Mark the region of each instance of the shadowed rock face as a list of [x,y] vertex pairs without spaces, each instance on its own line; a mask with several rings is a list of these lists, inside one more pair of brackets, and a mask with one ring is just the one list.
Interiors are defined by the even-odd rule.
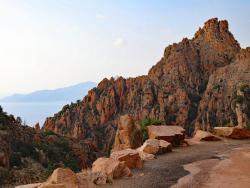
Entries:
[[[206,108],[199,107],[201,98],[202,100],[201,104],[205,105],[209,103],[210,97],[203,101],[203,96],[208,96],[207,85],[208,81],[210,86],[213,73],[222,69],[231,69],[241,62],[235,63],[237,55],[241,49],[238,43],[228,29],[228,21],[220,21],[216,18],[207,21],[195,34],[194,38],[190,39],[185,38],[179,43],[175,43],[169,46],[165,49],[164,54],[160,61],[150,69],[148,75],[141,76],[134,78],[125,79],[121,77],[115,80],[114,78],[102,80],[97,87],[89,91],[87,96],[81,101],[75,104],[67,105],[53,117],[48,118],[42,128],[52,130],[58,134],[67,136],[90,142],[96,147],[98,151],[108,152],[113,144],[119,116],[125,114],[130,114],[133,118],[137,122],[147,117],[161,119],[165,124],[183,126],[190,135],[195,128],[193,122],[200,122],[204,115]],[[199,112],[198,119],[196,120],[198,108]],[[197,127],[201,126],[201,123],[197,123]]]
[[208,84],[206,90],[200,103],[199,109],[198,116],[195,123],[196,127],[202,129],[207,130],[211,127],[220,126],[234,126],[245,127],[249,124],[250,116],[250,48],[242,49],[238,55],[237,53],[236,59],[229,65],[218,69],[210,76]]

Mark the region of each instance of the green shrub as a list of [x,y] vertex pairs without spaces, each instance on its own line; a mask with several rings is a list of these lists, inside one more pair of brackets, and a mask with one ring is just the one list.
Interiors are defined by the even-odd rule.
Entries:
[[25,142],[21,140],[16,140],[14,139],[11,143],[11,148],[13,152],[21,153],[19,154],[23,157],[31,157],[35,159],[37,158],[37,153],[35,149],[35,147],[32,142]]
[[77,156],[74,153],[70,146],[68,141],[62,137],[57,141],[52,143],[41,143],[41,144],[37,146],[40,150],[43,150],[47,155],[49,160],[50,161],[46,164],[43,165],[48,167],[47,168],[45,175],[50,175],[50,172],[53,171],[54,167],[55,166],[59,164],[64,164],[64,166],[69,168],[76,172],[80,171],[81,170],[79,166],[79,160]]
[[143,139],[144,141],[148,139],[147,127],[146,129],[146,127],[150,125],[161,125],[163,122],[161,120],[153,118],[147,118],[143,119],[140,123],[140,124],[143,136]]
[[140,124],[141,124],[141,126],[145,127],[149,125],[161,125],[162,123],[162,121],[158,119],[150,118],[146,118],[142,120]]

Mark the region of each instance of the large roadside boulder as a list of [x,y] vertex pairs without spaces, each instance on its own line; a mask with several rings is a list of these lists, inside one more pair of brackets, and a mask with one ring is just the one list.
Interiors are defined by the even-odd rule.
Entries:
[[[65,188],[78,188],[78,180],[76,175],[72,170],[68,169],[61,168],[57,168],[48,179],[45,184],[40,185],[47,188],[48,187],[48,188],[51,186],[46,186],[46,185],[55,184],[60,184],[57,186],[62,187],[64,187],[60,185],[64,185]],[[50,185],[52,186],[54,185]]]
[[202,141],[220,141],[221,139],[220,137],[216,136],[209,132],[200,130],[197,130],[193,138],[195,139],[193,140]]
[[214,127],[214,134],[218,136],[225,137],[227,137],[231,135],[233,130],[233,127]]
[[126,165],[124,161],[119,161],[112,158],[100,157],[102,158],[98,158],[92,165],[92,173],[96,174],[96,178],[93,180],[95,184],[105,184],[108,182],[112,182],[113,179],[121,178],[122,177],[131,176],[132,174],[130,170]]
[[165,153],[172,150],[172,145],[168,142],[164,140],[150,139],[149,139],[145,141],[143,145],[139,148],[139,152],[140,151],[150,154],[160,154]]
[[148,134],[150,139],[153,139],[164,140],[170,143],[174,146],[177,146],[183,143],[185,138],[185,131],[182,127],[178,126],[173,126],[163,125],[159,126],[151,125],[152,126],[147,126]]
[[250,137],[250,130],[244,128],[234,127],[216,127],[215,126],[214,131],[217,136],[219,136],[235,139],[249,139]]
[[156,154],[159,150],[159,140],[155,139],[149,139],[147,140],[146,140],[142,146],[141,145],[140,150],[146,153],[151,154]]
[[135,149],[140,146],[142,145],[143,141],[142,137],[142,133],[139,126],[136,125],[131,115],[123,115],[122,117],[121,115],[118,121],[118,128],[116,133],[115,142],[113,148],[115,150],[121,150],[129,148]]
[[93,180],[95,176],[95,174],[92,174],[90,169],[86,169],[76,174],[77,176],[79,187],[80,188],[96,188],[96,186],[93,182]]
[[140,158],[144,161],[151,160],[155,159],[155,155],[154,154],[150,154],[142,151],[141,150],[139,147],[137,150],[139,152]]
[[159,149],[157,154],[161,154],[172,151],[172,144],[164,140],[159,140]]
[[126,150],[115,151],[111,153],[110,157],[117,160],[122,161],[124,161],[127,167],[131,169],[136,168],[142,168],[143,166],[143,162],[140,156],[138,151],[133,149],[124,149]]

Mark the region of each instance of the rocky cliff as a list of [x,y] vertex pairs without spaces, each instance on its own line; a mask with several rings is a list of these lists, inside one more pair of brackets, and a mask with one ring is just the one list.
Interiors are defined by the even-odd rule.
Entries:
[[[47,119],[43,127],[44,130],[50,130],[60,135],[91,143],[98,151],[104,152],[108,152],[113,145],[119,116],[123,114],[130,114],[137,123],[146,118],[156,118],[167,124],[183,126],[188,134],[192,134],[193,130],[198,127],[207,129],[211,126],[221,125],[221,121],[226,121],[230,120],[235,116],[237,121],[233,123],[238,125],[236,115],[239,110],[235,109],[229,109],[231,105],[231,100],[228,96],[232,96],[238,86],[240,80],[245,83],[249,83],[249,63],[247,60],[249,56],[249,49],[242,51],[239,44],[229,30],[228,22],[225,20],[219,21],[216,17],[205,22],[204,26],[197,31],[192,39],[184,38],[181,42],[172,44],[165,49],[163,56],[158,63],[150,69],[148,75],[125,79],[121,77],[102,80],[97,87],[89,91],[87,96],[77,103],[65,106],[60,112]],[[210,90],[214,88],[217,83],[225,86],[223,91],[219,89],[211,93]],[[210,121],[211,118],[216,121]],[[248,104],[244,102],[245,106]]]
[[246,127],[250,128],[250,62],[250,48],[242,49],[236,56],[236,57],[230,65],[217,69],[210,77],[206,90],[202,99],[200,102],[198,116],[195,123],[196,127],[199,128],[208,130],[216,126],[233,126]]

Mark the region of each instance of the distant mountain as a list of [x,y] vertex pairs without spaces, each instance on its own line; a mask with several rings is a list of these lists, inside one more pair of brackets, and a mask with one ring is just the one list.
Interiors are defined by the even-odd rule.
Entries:
[[53,90],[42,90],[34,92],[27,94],[16,94],[0,99],[1,102],[26,102],[24,103],[31,102],[49,102],[66,101],[70,101],[74,102],[79,99],[82,99],[87,93],[90,89],[94,88],[97,84],[94,82],[84,82],[79,84],[67,87],[55,89]]

